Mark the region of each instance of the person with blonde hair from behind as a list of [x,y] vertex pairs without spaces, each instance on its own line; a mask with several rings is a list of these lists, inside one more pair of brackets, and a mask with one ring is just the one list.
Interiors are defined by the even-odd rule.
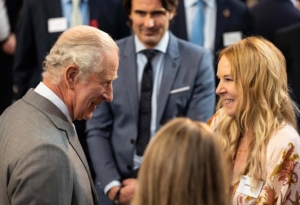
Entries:
[[296,115],[299,111],[290,97],[288,87],[285,60],[281,52],[270,42],[260,37],[248,37],[220,51],[217,75],[220,80],[216,92],[220,97],[218,105],[219,110],[208,123],[221,139],[223,148],[231,156],[232,180],[232,204],[237,205],[254,204],[291,205],[300,203],[300,139],[297,130]]
[[225,205],[229,205],[229,187],[228,178],[225,173],[227,173],[223,157],[214,135],[205,124],[198,121],[193,121],[187,118],[176,118],[161,128],[150,143],[145,152],[144,160],[138,175],[138,186],[131,205]]

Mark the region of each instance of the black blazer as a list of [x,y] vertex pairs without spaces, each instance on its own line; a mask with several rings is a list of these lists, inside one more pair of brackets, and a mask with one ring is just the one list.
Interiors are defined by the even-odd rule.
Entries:
[[[300,23],[287,27],[279,30],[278,31],[275,35],[275,45],[281,50],[284,55],[286,59],[287,64],[287,68],[288,82],[290,87],[291,93],[292,98],[296,101],[299,106],[300,102],[300,37]],[[300,119],[298,116],[298,125],[300,125]]]
[[[25,0],[23,6],[17,30],[17,44],[14,67],[14,81],[19,90],[17,98],[21,97],[26,93],[29,88],[34,87],[41,81],[42,64],[46,55],[50,50],[53,44],[54,44],[61,32],[51,33],[48,32],[48,19],[51,18],[62,17],[61,0]],[[130,35],[130,29],[126,25],[127,16],[124,11],[120,0],[89,0],[90,16],[90,20],[97,20],[98,24],[98,28],[110,34],[116,40],[126,36]]]
[[274,43],[274,37],[275,33],[278,29],[283,28],[296,23],[300,21],[300,13],[293,5],[290,0],[263,0],[252,8],[250,12],[254,22],[254,33],[264,37]]

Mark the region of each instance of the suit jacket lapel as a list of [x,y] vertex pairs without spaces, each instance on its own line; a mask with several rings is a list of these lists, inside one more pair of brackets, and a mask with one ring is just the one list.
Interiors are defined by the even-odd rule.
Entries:
[[98,200],[97,197],[96,192],[94,187],[93,182],[87,161],[84,153],[76,133],[72,126],[70,124],[65,115],[51,102],[47,99],[34,92],[31,88],[23,98],[23,100],[30,104],[31,104],[36,107],[42,112],[49,117],[49,118],[57,128],[66,132],[68,140],[71,145],[74,149],[78,156],[82,162],[88,174],[92,189],[94,201],[96,205]]
[[[94,183],[92,178],[91,175],[89,167],[84,153],[81,145],[78,138],[77,134],[73,128],[74,127],[68,126],[64,127],[66,126],[60,124],[56,124],[57,127],[59,127],[59,129],[65,130],[67,134],[69,142],[74,149],[77,154],[81,160],[88,174],[89,179],[90,181],[93,194],[93,196],[94,204],[98,204],[98,200],[95,188],[93,184]],[[69,125],[71,124],[67,121],[67,122]]]
[[122,53],[121,54],[121,58],[120,65],[123,67],[119,69],[123,74],[122,76],[126,78],[126,90],[128,94],[131,109],[136,122],[138,121],[138,105],[139,99],[138,99],[137,78],[137,67],[135,49],[134,36],[130,36],[124,47],[124,49],[120,49]]
[[170,37],[168,46],[167,51],[164,58],[164,67],[163,74],[160,87],[160,91],[158,95],[157,110],[157,116],[156,127],[159,128],[159,124],[161,119],[171,90],[179,67],[180,58],[179,57],[179,53],[178,42],[175,36],[170,32]]

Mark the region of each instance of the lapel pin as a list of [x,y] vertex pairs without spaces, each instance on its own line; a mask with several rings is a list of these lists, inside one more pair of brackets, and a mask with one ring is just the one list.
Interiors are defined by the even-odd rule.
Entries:
[[225,9],[223,12],[224,17],[227,18],[232,14],[230,12],[229,9]]
[[89,22],[89,26],[97,28],[99,28],[99,25],[97,19],[91,19]]

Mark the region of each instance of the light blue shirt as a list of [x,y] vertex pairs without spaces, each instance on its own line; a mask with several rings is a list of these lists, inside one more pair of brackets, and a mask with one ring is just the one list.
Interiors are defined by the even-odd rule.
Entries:
[[[69,29],[71,24],[71,19],[73,7],[72,0],[61,0],[62,15],[67,19],[67,24]],[[83,25],[89,25],[90,16],[89,13],[89,5],[88,1],[90,0],[81,0],[80,5],[80,10],[83,20]]]
[[[157,113],[157,100],[160,88],[163,70],[164,64],[164,56],[166,52],[169,41],[169,32],[167,31],[161,40],[158,45],[153,48],[154,49],[159,51],[157,55],[152,59],[153,77],[154,80],[153,85],[152,97],[151,110],[151,126],[150,124],[151,138],[155,133],[156,129]],[[134,42],[135,40],[135,45],[137,58],[138,78],[137,80],[138,84],[138,89],[139,99],[141,94],[141,89],[142,79],[144,68],[147,62],[147,59],[145,55],[140,52],[146,49],[147,49],[138,38],[135,34]],[[134,169],[138,169],[141,163],[143,157],[142,156],[138,156],[135,151],[134,158]]]
[[[153,79],[154,79],[153,86],[152,98],[151,109],[151,123],[150,127],[151,133],[152,138],[155,133],[156,129],[157,113],[157,108],[158,96],[161,84],[162,77],[164,65],[164,57],[167,50],[168,45],[169,41],[169,34],[168,30],[160,41],[158,45],[152,48],[159,51],[157,55],[152,59]],[[141,94],[141,89],[142,79],[144,68],[147,62],[147,59],[145,55],[141,53],[141,51],[147,49],[135,34],[134,40],[135,44],[135,49],[137,57],[137,65],[138,73],[137,71],[138,77],[137,81],[138,83],[138,93],[139,99]],[[143,157],[137,155],[135,149],[133,159],[134,165],[134,169],[138,169],[142,161]],[[110,189],[115,186],[120,186],[121,184],[119,181],[115,180],[106,185],[104,189],[104,193],[107,194]]]
[[[216,31],[217,11],[217,7],[216,0],[202,0],[204,3],[204,14],[205,18],[204,29],[204,43],[203,47],[209,49],[212,53],[214,52],[215,40]],[[184,0],[185,12],[186,18],[187,32],[189,37],[188,38],[191,36],[192,29],[196,15],[197,15],[199,9],[196,2],[200,0]]]

